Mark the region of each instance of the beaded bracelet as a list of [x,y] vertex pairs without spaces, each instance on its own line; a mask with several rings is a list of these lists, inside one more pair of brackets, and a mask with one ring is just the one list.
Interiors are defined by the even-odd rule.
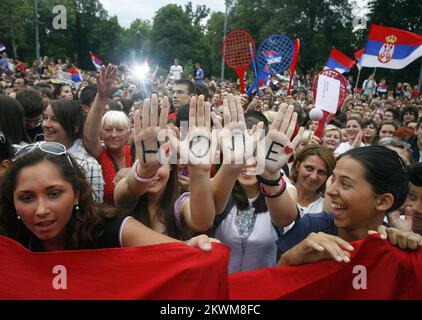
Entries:
[[158,171],[152,176],[148,178],[144,178],[138,175],[137,173],[137,169],[139,162],[139,160],[136,160],[136,161],[132,167],[132,172],[134,177],[137,181],[146,183],[151,182],[158,176]]
[[260,183],[260,193],[264,196],[268,198],[274,198],[278,197],[283,194],[286,189],[286,182],[282,179],[281,178],[282,183],[280,189],[277,191],[273,193],[267,193],[264,189],[264,184],[262,183]]
[[256,176],[258,181],[259,182],[265,185],[270,186],[279,186],[280,179],[281,181],[282,179],[283,174],[284,173],[280,172],[280,176],[275,180],[268,180],[259,175]]

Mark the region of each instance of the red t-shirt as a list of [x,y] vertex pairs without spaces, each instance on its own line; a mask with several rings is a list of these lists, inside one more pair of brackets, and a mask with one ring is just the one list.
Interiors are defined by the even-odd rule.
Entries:
[[[104,146],[100,155],[97,159],[98,163],[101,165],[102,169],[103,176],[105,184],[104,187],[104,203],[111,204],[109,205],[114,205],[114,199],[113,195],[115,187],[114,183],[114,179],[117,173],[114,166],[109,154],[107,152]],[[125,149],[125,153],[126,167],[131,167],[132,165],[130,154],[130,146],[126,144]]]

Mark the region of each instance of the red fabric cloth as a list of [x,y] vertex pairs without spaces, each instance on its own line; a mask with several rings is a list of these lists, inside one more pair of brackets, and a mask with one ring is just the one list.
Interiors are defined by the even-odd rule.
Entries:
[[[355,249],[350,263],[339,263],[333,260],[322,261],[317,263],[281,268],[269,268],[230,275],[229,280],[230,298],[235,300],[294,299],[422,299],[422,248],[416,251],[401,250],[376,236],[371,236],[370,238],[352,243]],[[364,274],[353,269],[357,266],[364,266],[367,271],[367,288],[358,290],[353,287],[353,279]]]
[[[108,300],[121,299],[170,299],[174,300],[195,299],[201,300],[228,299],[227,274],[227,268],[229,256],[228,248],[220,244],[214,244],[212,252],[204,253],[197,248],[193,248],[179,243],[175,243],[138,247],[90,250],[34,253],[28,251],[18,243],[8,238],[0,237],[0,299],[104,299]],[[56,290],[53,286],[54,278],[63,275],[63,271],[53,273],[53,268],[58,265],[66,266],[67,280],[67,289]]]
[[[114,179],[117,173],[115,170],[113,163],[104,146],[100,155],[97,159],[98,163],[101,165],[102,169],[103,176],[105,184],[104,187],[104,202],[111,205],[114,205],[114,198],[113,194],[115,188]],[[133,165],[132,164],[130,153],[130,146],[126,144],[125,149],[125,153],[126,167],[129,168]]]

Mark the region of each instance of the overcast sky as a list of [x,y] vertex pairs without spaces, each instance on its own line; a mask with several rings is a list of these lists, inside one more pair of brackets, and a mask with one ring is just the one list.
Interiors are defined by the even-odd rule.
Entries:
[[[156,12],[162,7],[171,3],[178,4],[183,6],[190,0],[175,0],[171,1],[167,0],[100,0],[104,7],[108,12],[110,16],[117,15],[120,25],[124,27],[129,27],[132,21],[136,19],[136,18],[152,20]],[[225,0],[191,0],[194,9],[198,4],[205,5],[213,11],[225,12]],[[358,6],[365,9],[368,0],[355,0]],[[367,10],[358,9],[354,6],[353,13],[357,15],[366,14]]]
[[[167,0],[100,0],[104,7],[108,12],[110,16],[117,15],[120,25],[124,27],[129,27],[132,21],[136,19],[136,18],[152,20],[156,12],[162,7],[171,3],[178,4],[184,6],[189,0],[175,0],[171,1]],[[191,0],[194,9],[198,4],[205,5],[213,11],[219,11],[224,12],[225,9],[224,0]]]

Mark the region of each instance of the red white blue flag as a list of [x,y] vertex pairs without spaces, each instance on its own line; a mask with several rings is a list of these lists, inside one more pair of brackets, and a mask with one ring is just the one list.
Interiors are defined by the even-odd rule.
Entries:
[[365,48],[363,48],[359,50],[354,52],[354,56],[357,61],[357,66],[359,70],[362,68],[361,64],[361,60],[363,55],[365,51]]
[[89,53],[91,57],[92,61],[92,62],[96,68],[97,69],[98,69],[104,64],[103,61],[96,56],[90,51]]
[[384,27],[378,25],[372,24],[368,37],[368,39],[362,59],[361,63],[363,67],[373,67],[393,69],[402,69],[418,58],[422,56],[422,35],[413,33],[408,31],[394,28]]
[[324,69],[334,69],[340,73],[346,73],[350,72],[351,68],[356,64],[356,61],[350,58],[336,48],[333,48],[330,53],[330,55],[325,65]]

